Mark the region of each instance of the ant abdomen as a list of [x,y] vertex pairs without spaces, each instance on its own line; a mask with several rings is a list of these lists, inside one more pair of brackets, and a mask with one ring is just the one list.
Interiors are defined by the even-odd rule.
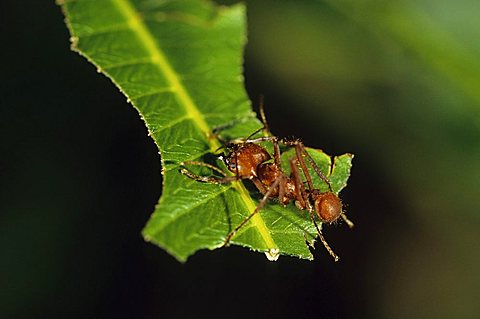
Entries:
[[341,201],[338,196],[331,192],[324,193],[319,193],[315,195],[314,200],[315,210],[322,221],[328,223],[332,223],[336,221],[342,214],[342,205]]

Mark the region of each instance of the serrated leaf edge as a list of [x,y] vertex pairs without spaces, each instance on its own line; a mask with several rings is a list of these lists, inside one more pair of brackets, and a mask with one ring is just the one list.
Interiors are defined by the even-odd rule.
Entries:
[[[199,128],[208,137],[211,129],[204,119],[198,108],[182,84],[177,74],[171,66],[162,50],[157,45],[155,39],[129,0],[112,0],[128,22],[128,25],[140,39],[145,46],[150,55],[152,64],[156,65],[164,74],[171,87],[173,92],[178,96],[179,102],[185,109],[188,116]],[[263,219],[260,214],[256,214],[251,218],[250,222],[257,229],[265,243],[268,251],[273,251],[278,250],[278,246],[273,239]],[[137,110],[146,124],[146,122],[138,107],[131,101],[129,96],[123,91],[117,83],[88,56],[78,48],[77,44],[80,39],[74,35],[72,27],[67,18],[67,25],[70,30],[72,45],[72,50],[77,52],[88,59],[88,61],[97,66],[99,71],[109,77],[112,81],[128,99]],[[242,182],[235,182],[231,184],[238,192],[247,209],[247,215],[254,211],[257,206]],[[221,145],[217,139],[206,138],[212,151],[218,149]],[[162,173],[165,166],[162,159]],[[144,234],[144,238],[148,241],[148,236]],[[153,136],[147,126],[150,136]],[[160,197],[159,204],[162,200],[162,197]],[[160,151],[159,145],[155,142]]]

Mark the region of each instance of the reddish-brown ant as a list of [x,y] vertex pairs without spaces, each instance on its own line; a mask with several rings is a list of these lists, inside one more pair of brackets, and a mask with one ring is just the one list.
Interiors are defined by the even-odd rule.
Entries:
[[[299,209],[308,211],[311,219],[315,226],[320,239],[327,250],[336,262],[340,258],[335,254],[326,241],[316,221],[314,213],[322,222],[330,224],[341,218],[346,222],[349,227],[353,227],[353,223],[347,218],[342,210],[342,204],[340,199],[332,190],[329,180],[321,171],[300,140],[296,139],[280,139],[270,134],[263,108],[263,104],[260,104],[260,111],[263,127],[253,133],[245,139],[239,139],[229,142],[225,147],[229,152],[223,159],[229,171],[236,175],[228,176],[222,170],[210,164],[201,162],[186,162],[181,165],[197,165],[207,167],[221,174],[224,177],[209,177],[196,175],[184,168],[180,171],[194,180],[210,183],[228,183],[244,179],[250,179],[263,196],[255,210],[248,216],[233,230],[226,237],[224,245],[228,246],[233,236],[256,214],[264,207],[268,199],[277,198],[281,204],[286,205],[292,200]],[[290,169],[289,177],[282,169],[281,164],[280,144],[295,148],[295,157],[289,159]],[[329,186],[329,191],[323,192],[313,186],[312,179],[308,170],[305,158],[316,173]],[[273,142],[273,162],[270,161],[272,157],[266,149],[257,143],[268,141]],[[263,130],[267,136],[253,139],[252,137]],[[301,176],[303,173],[308,189],[305,189]]]

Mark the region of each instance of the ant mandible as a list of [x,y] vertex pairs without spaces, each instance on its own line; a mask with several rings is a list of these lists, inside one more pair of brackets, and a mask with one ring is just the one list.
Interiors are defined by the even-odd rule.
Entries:
[[[342,210],[342,202],[332,190],[330,182],[312,158],[301,141],[297,139],[280,139],[270,133],[264,110],[263,103],[260,103],[260,111],[263,127],[257,130],[244,139],[236,139],[225,144],[225,148],[228,152],[223,160],[228,170],[236,175],[229,176],[219,168],[207,163],[192,161],[182,163],[182,166],[191,165],[205,166],[221,174],[222,178],[195,175],[185,168],[181,169],[182,173],[195,180],[208,183],[223,184],[245,179],[251,180],[263,197],[254,211],[248,216],[233,230],[227,236],[224,242],[224,246],[228,246],[234,235],[256,214],[264,207],[268,199],[277,198],[282,205],[286,205],[293,200],[296,206],[301,210],[307,210],[314,225],[321,241],[332,257],[338,262],[339,258],[333,251],[326,241],[315,219],[315,214],[324,223],[331,224],[342,218],[351,229],[354,225],[346,216]],[[280,144],[295,148],[295,157],[289,159],[290,172],[289,176],[282,170]],[[312,179],[308,170],[305,158],[318,176],[328,185],[329,191],[323,192],[313,186]],[[270,161],[272,157],[266,149],[257,143],[271,141],[273,145],[273,163]],[[251,138],[262,130],[266,136],[258,138]],[[308,189],[305,189],[301,174],[305,178]]]

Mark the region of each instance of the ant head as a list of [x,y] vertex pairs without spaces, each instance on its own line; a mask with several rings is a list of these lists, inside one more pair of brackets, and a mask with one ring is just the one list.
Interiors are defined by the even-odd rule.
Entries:
[[223,159],[228,169],[239,177],[244,178],[252,178],[257,176],[257,167],[264,162],[270,159],[271,157],[267,150],[260,146],[256,144],[252,143],[243,143],[239,144],[231,144],[228,148],[230,151],[228,155]]
[[342,205],[341,201],[338,196],[331,192],[324,193],[317,193],[313,196],[314,202],[315,210],[317,214],[322,221],[327,223],[331,223],[335,222],[338,218],[342,216]]

